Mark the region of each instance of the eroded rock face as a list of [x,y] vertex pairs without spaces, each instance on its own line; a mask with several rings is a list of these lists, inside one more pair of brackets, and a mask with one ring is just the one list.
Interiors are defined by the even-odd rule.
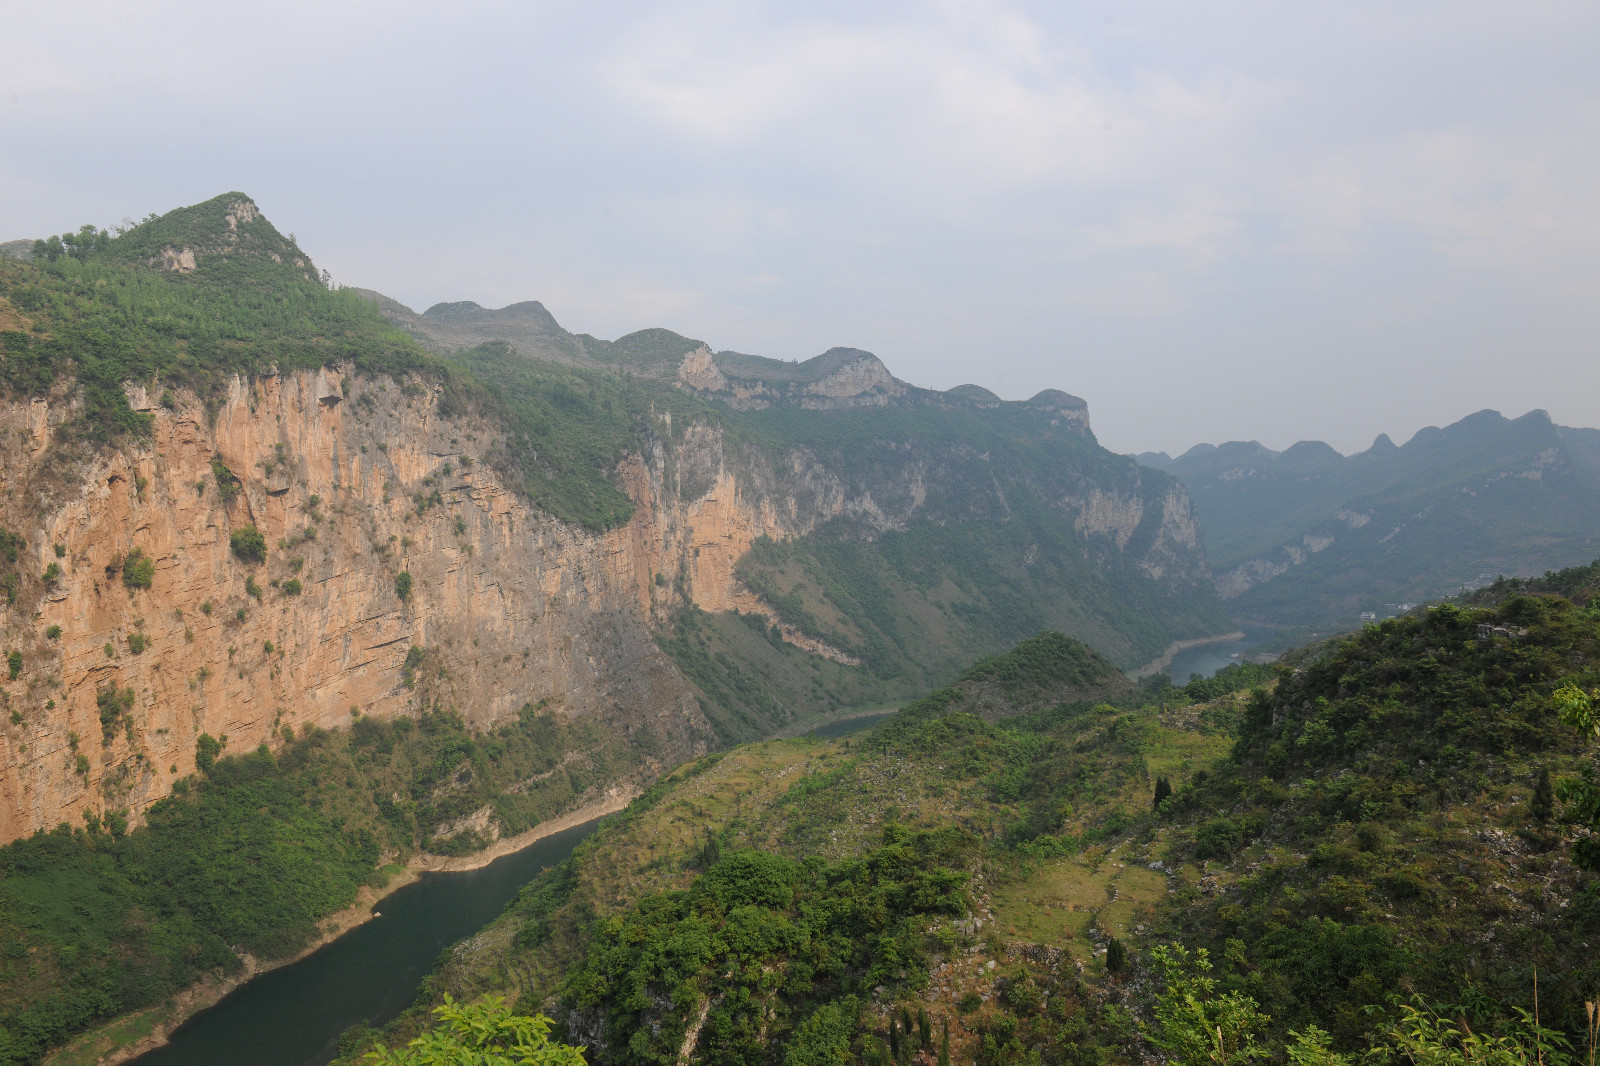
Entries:
[[[22,535],[22,588],[4,618],[4,639],[23,656],[20,676],[4,685],[7,717],[0,725],[0,841],[108,809],[138,813],[193,769],[197,735],[227,736],[230,752],[273,743],[284,728],[347,725],[353,708],[382,719],[417,711],[402,666],[413,645],[437,654],[448,669],[446,700],[474,726],[486,727],[542,698],[569,715],[595,715],[636,736],[659,768],[702,751],[711,733],[691,693],[649,639],[650,612],[667,610],[680,564],[690,596],[713,610],[745,600],[733,585],[732,564],[756,535],[786,535],[771,504],[745,500],[714,453],[709,489],[684,503],[663,484],[664,453],[627,463],[626,481],[642,503],[629,526],[594,537],[527,507],[475,459],[493,443],[488,425],[440,418],[432,392],[364,379],[348,398],[342,372],[332,369],[237,382],[211,421],[193,397],[175,396],[171,409],[130,388],[130,399],[154,418],[151,442],[67,468],[51,444],[52,428],[72,413],[69,401],[14,403],[1,410],[4,499],[0,525]],[[258,527],[269,547],[264,565],[242,562],[230,548],[231,532]],[[129,587],[122,564],[136,550],[154,563],[148,588]],[[684,451],[718,451],[721,439],[688,442]],[[396,591],[400,572],[412,575],[408,598]],[[41,577],[53,562],[60,572],[48,585]]]
[[[64,456],[54,430],[76,410],[69,395],[0,404],[0,527],[21,536],[15,604],[0,603],[0,653],[20,653],[18,677],[0,683],[0,843],[92,813],[126,810],[132,821],[194,768],[197,736],[225,737],[232,753],[279,742],[283,730],[348,725],[353,710],[382,719],[419,712],[423,693],[407,686],[406,656],[415,646],[447,669],[426,694],[484,729],[541,700],[560,714],[592,717],[641,751],[645,777],[705,750],[714,734],[690,688],[650,639],[686,599],[704,609],[762,614],[793,644],[846,663],[851,656],[785,626],[735,575],[755,539],[803,536],[838,518],[864,538],[904,529],[928,507],[930,487],[953,476],[952,453],[911,445],[888,447],[867,473],[844,474],[806,448],[737,450],[716,421],[676,426],[664,413],[617,471],[636,508],[628,524],[600,535],[572,528],[526,504],[481,459],[496,448],[498,430],[485,420],[444,417],[431,387],[365,378],[353,383],[340,367],[236,381],[210,413],[194,396],[128,385],[129,403],[153,420],[150,440],[89,458]],[[1158,581],[1207,581],[1189,497],[1174,484],[1163,498],[1136,482],[1097,489],[1085,481],[1056,504]],[[253,525],[268,546],[263,563],[240,558],[229,537]],[[856,372],[852,358],[811,382],[829,389]],[[878,388],[867,369],[840,388]],[[716,372],[715,362],[690,358],[687,374]],[[150,561],[147,588],[137,558]]]
[[[228,752],[277,743],[283,729],[347,726],[353,710],[382,719],[418,712],[418,694],[405,684],[405,657],[414,646],[438,656],[448,675],[433,694],[483,729],[542,699],[562,713],[595,716],[639,741],[651,773],[704,750],[712,732],[688,686],[652,643],[649,629],[687,599],[707,610],[737,610],[776,617],[735,577],[735,566],[757,537],[788,538],[846,514],[877,530],[899,528],[922,498],[916,468],[888,513],[802,451],[771,461],[729,455],[720,425],[673,426],[665,416],[644,454],[625,459],[618,473],[637,506],[629,524],[598,536],[576,530],[528,506],[478,460],[496,441],[488,423],[441,418],[434,391],[327,369],[235,382],[212,418],[194,397],[129,385],[129,403],[153,418],[150,442],[68,464],[52,444],[55,427],[74,413],[69,398],[11,403],[0,410],[0,526],[23,536],[17,604],[4,612],[4,640],[24,656],[18,678],[1,684],[8,717],[0,722],[0,842],[107,810],[127,810],[132,820],[193,769],[198,735],[226,736]],[[253,525],[268,545],[265,563],[242,561],[230,546],[230,535]],[[123,563],[135,551],[154,564],[147,589],[125,580]],[[849,663],[851,657],[779,624],[785,637],[815,653]],[[396,579],[409,573],[410,593],[402,599]]]
[[679,383],[700,396],[721,401],[738,410],[758,410],[777,405],[790,405],[810,410],[837,410],[884,407],[911,390],[895,378],[873,353],[847,348],[836,348],[801,364],[727,353],[718,358],[705,346],[684,356],[676,371]]

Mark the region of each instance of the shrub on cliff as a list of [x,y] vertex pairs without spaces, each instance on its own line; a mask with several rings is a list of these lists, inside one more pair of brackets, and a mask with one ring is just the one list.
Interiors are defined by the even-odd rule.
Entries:
[[407,571],[402,571],[396,575],[394,585],[397,596],[403,601],[409,600],[413,585],[412,575]]
[[124,585],[130,589],[148,589],[152,587],[155,565],[153,559],[146,555],[141,548],[136,547],[125,558],[122,565],[122,576]]
[[114,735],[117,724],[123,716],[131,711],[135,700],[135,691],[130,687],[121,690],[114,684],[97,690],[96,699],[99,719],[102,726],[103,740],[108,745]]
[[219,740],[206,733],[201,733],[197,739],[196,746],[196,767],[203,773],[210,774],[226,742],[226,738]]
[[248,525],[235,530],[230,535],[230,548],[235,557],[246,564],[259,565],[265,562],[266,554],[266,544],[264,536],[255,525]]

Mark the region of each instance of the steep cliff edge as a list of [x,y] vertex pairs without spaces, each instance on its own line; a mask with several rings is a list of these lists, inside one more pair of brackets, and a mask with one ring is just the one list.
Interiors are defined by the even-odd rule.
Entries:
[[[234,381],[211,421],[192,395],[175,393],[170,411],[132,388],[133,406],[153,416],[150,440],[98,456],[62,477],[49,432],[73,413],[73,403],[11,403],[0,409],[0,525],[22,537],[20,594],[5,612],[5,647],[20,652],[20,671],[2,688],[10,717],[0,727],[0,840],[124,807],[133,817],[194,768],[198,735],[226,736],[230,752],[277,742],[281,730],[348,725],[353,712],[383,718],[411,712],[430,698],[484,729],[541,700],[565,714],[596,716],[639,748],[643,773],[654,773],[703,748],[709,731],[688,689],[652,643],[643,612],[663,553],[634,525],[598,537],[570,529],[522,503],[473,457],[494,431],[480,420],[441,418],[434,391],[377,378],[351,383],[338,368]],[[417,690],[405,681],[413,647],[446,663],[444,678]],[[252,564],[230,549],[230,534],[259,528],[267,546],[264,563]],[[695,583],[717,601],[715,553],[706,553]],[[140,557],[154,565],[147,580],[136,571]],[[716,515],[698,521],[712,538]]]
[[1082,399],[1050,390],[1022,403],[919,389],[896,380],[873,354],[841,347],[798,365],[711,349],[663,329],[607,341],[568,333],[537,303],[489,312],[471,303],[439,304],[420,317],[371,293],[329,289],[304,253],[236,192],[132,229],[37,245],[33,262],[0,264],[0,582],[8,591],[0,637],[10,658],[0,733],[0,840],[117,811],[133,820],[194,768],[201,737],[226,738],[227,753],[283,744],[285,733],[443,710],[482,732],[533,706],[597,725],[630,774],[644,779],[706,747],[764,735],[803,716],[920,694],[956,675],[972,658],[1051,627],[1088,642],[1123,667],[1222,625],[1187,496],[1175,480],[1098,447]]

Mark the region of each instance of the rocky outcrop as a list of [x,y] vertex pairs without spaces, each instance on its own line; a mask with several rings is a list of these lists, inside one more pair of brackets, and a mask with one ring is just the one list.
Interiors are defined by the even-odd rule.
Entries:
[[894,377],[873,353],[850,348],[835,348],[800,364],[730,352],[715,355],[705,346],[685,355],[677,370],[678,383],[705,398],[717,400],[741,411],[788,405],[813,410],[833,410],[884,407],[912,390]]
[[1070,426],[1087,435],[1091,432],[1087,402],[1081,398],[1055,389],[1046,389],[1024,402],[1027,407],[1041,411],[1050,416],[1053,424]]

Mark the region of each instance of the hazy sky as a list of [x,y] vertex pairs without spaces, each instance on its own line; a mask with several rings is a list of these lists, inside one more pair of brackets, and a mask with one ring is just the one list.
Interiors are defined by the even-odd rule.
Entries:
[[903,379],[941,389],[972,380],[1013,399],[1056,386],[1088,398],[1099,438],[1114,450],[1182,449],[1196,441],[1254,437],[1273,447],[1319,437],[1346,451],[1493,406],[1512,416],[1542,406],[1563,424],[1600,425],[1600,5],[1590,3],[1124,3],[768,4],[177,2],[12,3],[0,43],[0,240],[134,218],[241,188],[340,282],[380,289],[419,309],[441,300],[542,300],[567,328],[609,337],[656,324],[736,350],[803,359],[838,344],[872,349]]

